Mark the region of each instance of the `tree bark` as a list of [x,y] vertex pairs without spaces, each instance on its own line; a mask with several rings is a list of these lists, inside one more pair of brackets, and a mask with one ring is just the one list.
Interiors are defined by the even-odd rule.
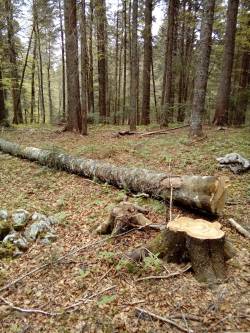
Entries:
[[38,46],[39,67],[39,88],[40,102],[41,110],[42,122],[45,123],[46,121],[45,103],[44,96],[44,92],[43,73],[43,62],[41,50],[41,45],[40,32],[37,15],[36,13],[36,35]]
[[81,9],[81,94],[82,126],[82,130],[81,134],[86,135],[87,135],[87,123],[88,103],[87,98],[89,94],[88,93],[88,88],[87,90],[88,84],[87,85],[88,79],[88,62],[87,41],[86,23],[85,4],[85,0],[82,0]]
[[82,120],[81,113],[80,92],[79,79],[78,56],[78,46],[77,29],[76,6],[76,0],[64,0],[64,10],[65,32],[66,56],[66,66],[67,88],[67,113],[68,113],[66,129],[70,131],[82,132]]
[[58,0],[59,10],[60,29],[61,43],[61,53],[62,71],[62,117],[64,121],[66,118],[66,91],[65,68],[65,54],[64,37],[63,24],[62,11],[61,4],[61,0]]
[[15,35],[13,21],[14,20],[13,15],[13,5],[11,0],[5,0],[5,7],[7,22],[7,30],[8,48],[10,67],[11,87],[12,91],[13,109],[13,123],[16,124],[23,123],[23,117],[22,112],[21,103],[18,103],[18,96],[20,87],[19,86],[18,66],[17,63],[17,55],[15,41]]
[[216,125],[223,126],[228,124],[228,119],[229,107],[231,88],[231,80],[233,65],[234,57],[235,41],[237,18],[239,0],[229,0],[228,3],[227,18],[225,38],[224,52],[222,62],[222,68],[219,87],[218,89],[216,107],[213,123]]
[[142,107],[142,111],[141,124],[146,125],[150,124],[150,84],[152,57],[152,31],[151,33],[152,25],[152,16],[153,4],[152,0],[145,0],[145,17],[144,40],[144,52],[143,75],[143,88]]
[[138,112],[137,105],[138,89],[137,85],[138,71],[138,43],[137,39],[138,19],[138,0],[133,0],[132,11],[132,37],[131,46],[132,50],[131,59],[131,76],[130,109],[130,118],[129,116],[130,131],[136,131],[137,113]]
[[48,94],[49,108],[50,124],[53,124],[53,116],[54,118],[53,111],[53,103],[52,99],[51,84],[50,69],[51,71],[51,46],[50,37],[47,38],[49,38],[48,43],[48,47],[47,54],[48,58],[47,67],[47,76]]
[[140,260],[152,253],[169,262],[173,262],[180,263],[190,261],[196,278],[199,282],[203,282],[211,284],[216,283],[225,279],[226,273],[225,261],[235,255],[235,251],[227,240],[225,240],[225,233],[220,229],[221,225],[217,222],[212,223],[205,220],[188,218],[189,217],[181,217],[169,222],[166,228],[144,246],[131,252],[127,256],[136,261]]
[[88,74],[89,81],[89,85],[88,94],[89,92],[88,101],[88,110],[90,113],[94,113],[95,112],[94,93],[93,74],[93,9],[93,0],[90,0],[89,4],[90,10],[89,29],[89,76]]
[[100,122],[105,123],[107,120],[107,86],[108,82],[106,81],[107,75],[107,70],[106,37],[105,26],[106,28],[106,11],[105,0],[95,1],[95,10],[97,21],[97,44],[98,70],[99,92],[99,114]]
[[124,52],[123,67],[123,110],[122,108],[123,115],[123,119],[125,119],[126,115],[126,100],[127,74],[127,0],[123,0],[123,10],[124,16],[123,14],[124,32],[124,37],[123,48]]
[[173,106],[173,66],[173,61],[174,39],[174,34],[175,26],[176,22],[177,10],[179,4],[179,0],[169,0],[168,11],[168,21],[167,32],[166,43],[165,66],[165,71],[164,69],[165,77],[162,79],[166,81],[163,86],[164,87],[163,96],[164,96],[162,105],[161,118],[161,126],[164,127],[168,126],[169,118],[171,114]]
[[172,192],[173,201],[191,208],[209,212],[213,214],[218,214],[223,210],[226,194],[224,180],[218,177],[208,176],[171,176],[171,181],[169,175],[144,169],[135,168],[119,167],[100,161],[73,157],[68,155],[31,147],[23,147],[17,144],[0,139],[0,150],[13,155],[35,161],[42,165],[60,169],[86,177],[91,178],[96,178],[103,182],[106,182],[120,188],[125,188],[134,192],[147,193],[152,196],[157,198],[166,199],[170,198]]
[[[249,93],[248,88],[250,84],[250,55],[249,50],[244,50],[241,61],[241,65],[239,83],[239,87],[237,93],[236,105],[236,109],[233,116],[233,124],[236,125],[241,125],[245,124],[247,107],[248,107]],[[250,21],[249,24],[250,26]]]
[[37,47],[37,43],[36,34],[34,39],[33,46],[33,55],[32,60],[31,77],[31,101],[30,118],[30,123],[32,123],[34,122],[34,118],[35,100],[35,79],[36,61]]
[[213,23],[214,15],[215,0],[203,0],[203,13],[201,25],[201,32],[200,39],[199,52],[197,61],[195,81],[193,101],[191,118],[190,129],[190,136],[203,136],[202,128],[202,124],[204,112],[207,84],[211,49],[212,39],[211,39]]
[[0,65],[0,126],[8,126],[8,112],[5,103],[4,89],[3,82],[2,71],[1,62]]

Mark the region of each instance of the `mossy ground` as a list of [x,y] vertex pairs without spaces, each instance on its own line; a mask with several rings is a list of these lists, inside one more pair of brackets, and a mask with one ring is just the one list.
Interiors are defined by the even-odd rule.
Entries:
[[[61,223],[55,228],[59,238],[53,245],[47,246],[37,243],[18,259],[1,261],[0,268],[4,273],[4,279],[0,279],[2,285],[41,264],[48,261],[52,264],[47,269],[25,279],[15,287],[1,294],[16,305],[27,308],[38,308],[49,311],[57,311],[83,297],[112,285],[116,285],[115,289],[97,297],[74,312],[56,318],[34,314],[27,315],[12,311],[0,303],[0,332],[23,332],[26,327],[31,332],[80,332],[84,326],[86,332],[178,332],[175,328],[161,323],[136,317],[134,307],[137,305],[163,316],[179,313],[198,315],[201,322],[178,320],[179,324],[198,332],[247,331],[249,326],[247,283],[249,278],[249,242],[227,224],[227,218],[232,217],[244,226],[249,227],[250,199],[250,173],[235,175],[228,171],[219,169],[215,158],[231,152],[236,152],[250,158],[250,128],[219,131],[213,128],[206,128],[207,139],[193,143],[188,140],[186,128],[166,134],[141,138],[132,136],[115,138],[111,134],[118,131],[117,126],[90,126],[89,136],[84,137],[71,133],[57,133],[54,128],[41,128],[21,127],[2,132],[0,137],[25,145],[62,150],[70,154],[96,159],[101,159],[117,165],[136,166],[179,174],[222,175],[227,177],[228,189],[228,197],[225,209],[219,220],[223,225],[223,229],[232,239],[238,251],[237,257],[228,263],[228,282],[212,290],[200,284],[194,279],[191,272],[165,280],[135,282],[139,275],[159,274],[158,261],[156,270],[153,264],[150,269],[144,267],[128,268],[119,261],[122,254],[154,237],[155,231],[137,232],[78,253],[59,264],[54,263],[59,256],[74,247],[79,247],[90,242],[94,242],[100,237],[91,233],[94,227],[107,218],[111,207],[125,195],[125,191],[118,190],[108,185],[95,182],[6,155],[0,153],[0,207],[10,210],[22,208],[31,212],[38,211],[49,215],[57,213],[61,216]],[[138,203],[150,207],[150,220],[159,223],[166,219],[164,204],[151,199],[130,198]],[[179,269],[178,265],[164,264],[161,268],[161,274],[169,274],[165,270],[172,272]],[[173,216],[190,213],[180,208],[173,208]],[[101,256],[103,252],[114,254],[110,260]]]

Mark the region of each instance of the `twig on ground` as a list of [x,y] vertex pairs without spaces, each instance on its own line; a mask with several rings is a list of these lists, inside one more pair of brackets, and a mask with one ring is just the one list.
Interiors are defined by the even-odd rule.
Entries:
[[189,125],[182,125],[184,126],[180,126],[175,128],[169,128],[164,130],[160,130],[149,132],[144,133],[139,136],[141,137],[148,136],[152,135],[165,134],[171,131],[172,131],[184,128],[189,127]]
[[143,277],[136,280],[136,282],[148,280],[157,279],[167,279],[174,276],[180,275],[187,271],[192,267],[191,264],[189,264],[185,266],[184,269],[178,272],[171,273],[167,275],[151,276]]
[[106,288],[103,290],[89,296],[79,300],[77,302],[70,305],[64,308],[64,311],[68,311],[68,310],[76,308],[78,306],[86,303],[95,297],[100,295],[115,288],[116,286],[117,285],[113,285],[113,286]]
[[229,218],[228,221],[232,227],[233,227],[241,234],[247,238],[250,238],[250,232],[248,231],[239,224],[232,218]]
[[[92,242],[86,245],[79,248],[77,248],[68,252],[62,256],[56,259],[55,262],[59,262],[66,258],[67,257],[75,254],[86,249],[97,245],[102,244],[109,240],[124,236],[125,235],[134,231],[140,230],[145,228],[151,225],[152,224],[146,224],[148,225],[141,226],[138,228],[134,228],[127,231],[121,234],[117,235],[109,236],[104,239],[98,240],[94,242]],[[21,281],[27,277],[40,271],[46,268],[52,264],[48,262],[47,262],[22,275],[13,281],[10,282],[6,285],[1,288],[0,287],[0,292],[2,292],[17,284],[17,283]]]
[[147,302],[144,300],[139,300],[137,301],[125,303],[122,303],[121,306],[131,306],[143,303]]
[[176,327],[177,328],[181,331],[190,333],[193,332],[193,331],[182,326],[178,324],[174,321],[167,317],[163,317],[146,310],[145,310],[141,308],[136,307],[135,309],[138,314],[143,314],[155,319],[156,319],[169,324]]
[[0,300],[14,310],[25,313],[34,313],[46,315],[51,316],[55,316],[60,315],[63,313],[55,312],[50,312],[44,311],[40,309],[35,309],[23,308],[16,306],[6,299],[0,296]]
[[89,296],[82,299],[77,302],[70,305],[64,308],[62,312],[50,312],[39,309],[28,308],[24,308],[17,306],[16,307],[13,303],[6,299],[0,296],[0,300],[14,310],[25,313],[33,313],[40,314],[48,316],[58,316],[62,315],[66,312],[71,309],[74,309],[80,305],[87,303],[89,301],[95,297],[100,295],[104,293],[105,292],[110,291],[110,290],[115,288],[116,286],[114,285]]

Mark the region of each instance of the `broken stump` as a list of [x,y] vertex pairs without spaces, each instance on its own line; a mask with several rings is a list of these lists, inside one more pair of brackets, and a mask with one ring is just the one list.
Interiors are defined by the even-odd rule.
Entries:
[[148,219],[143,215],[149,212],[144,208],[126,201],[121,202],[111,210],[108,220],[99,225],[96,230],[96,234],[107,234],[118,235],[131,229],[138,227],[144,226],[151,223],[149,219]]

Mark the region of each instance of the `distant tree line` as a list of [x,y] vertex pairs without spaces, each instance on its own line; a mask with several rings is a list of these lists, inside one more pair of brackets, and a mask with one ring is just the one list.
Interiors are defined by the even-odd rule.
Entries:
[[[203,123],[222,126],[227,125],[245,125],[249,113],[250,53],[250,5],[248,0],[200,0],[117,0],[117,7],[111,6],[104,0],[33,0],[24,4],[22,0],[0,0],[0,125],[31,123],[63,123],[66,130],[87,134],[87,123],[127,124],[133,132],[138,125],[159,124],[162,128],[172,123],[190,123],[190,136],[203,136]],[[152,37],[153,9],[159,5],[165,10],[165,18],[156,37]],[[27,12],[25,20],[20,16],[23,11]]]

